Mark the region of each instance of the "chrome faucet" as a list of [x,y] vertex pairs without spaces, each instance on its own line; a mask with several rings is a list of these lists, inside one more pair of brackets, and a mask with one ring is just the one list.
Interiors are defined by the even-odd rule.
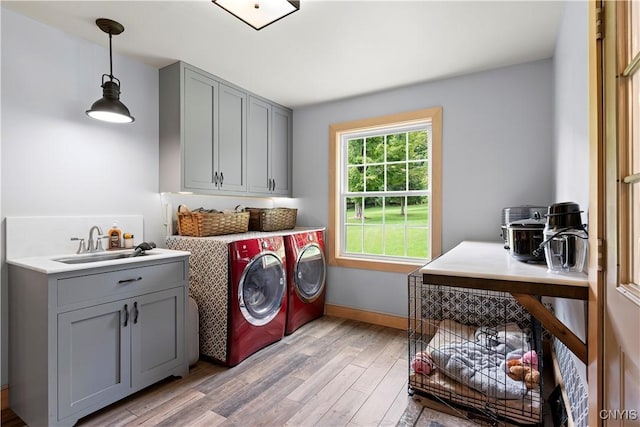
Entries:
[[79,244],[76,254],[81,254],[86,252],[86,250],[84,240],[83,238],[73,237],[69,240],[74,241],[79,241]]
[[[95,225],[90,228],[87,250],[88,253],[96,252],[100,252],[104,251],[102,244],[101,239],[105,237],[100,227]],[[98,231],[98,235],[95,241],[95,245],[93,235],[94,231]]]

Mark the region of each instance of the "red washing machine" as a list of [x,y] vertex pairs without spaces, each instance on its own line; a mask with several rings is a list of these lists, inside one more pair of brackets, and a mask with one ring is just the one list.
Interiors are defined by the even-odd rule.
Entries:
[[232,367],[257,351],[281,339],[284,335],[286,319],[286,291],[285,250],[282,236],[236,241],[229,244],[230,299],[228,334],[228,351],[227,364]]
[[284,236],[287,263],[288,291],[287,312],[285,334],[290,334],[306,323],[324,315],[326,275],[326,264],[324,252],[324,230],[313,230]]

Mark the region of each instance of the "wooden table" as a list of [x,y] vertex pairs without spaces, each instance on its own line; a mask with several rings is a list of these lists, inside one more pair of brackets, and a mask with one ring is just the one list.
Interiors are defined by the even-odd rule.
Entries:
[[510,256],[502,243],[464,241],[446,253],[432,261],[420,269],[425,284],[508,292],[552,333],[586,364],[587,362],[587,345],[540,303],[539,297],[543,296],[575,299],[588,301],[589,285],[587,275],[582,273],[555,273],[548,270],[546,264],[531,264],[518,261]]

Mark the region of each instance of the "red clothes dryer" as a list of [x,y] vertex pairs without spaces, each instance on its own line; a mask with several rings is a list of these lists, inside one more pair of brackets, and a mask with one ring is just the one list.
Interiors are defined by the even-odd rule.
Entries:
[[316,318],[323,316],[324,312],[326,276],[326,264],[324,252],[324,230],[314,230],[285,235],[284,237],[287,265],[287,310],[285,334],[290,334],[303,325]]
[[228,354],[226,362],[230,366],[234,366],[255,352],[281,339],[284,335],[286,319],[286,262],[283,236],[277,236],[238,241],[229,244],[229,257],[230,283],[229,296],[230,300],[228,334]]

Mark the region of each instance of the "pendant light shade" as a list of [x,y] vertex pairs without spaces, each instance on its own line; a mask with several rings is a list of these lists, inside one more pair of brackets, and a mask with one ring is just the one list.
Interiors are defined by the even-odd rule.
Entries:
[[290,14],[299,10],[301,3],[297,0],[212,0],[215,4],[219,6],[257,30],[259,30],[281,19]]
[[135,120],[131,115],[127,107],[119,100],[120,96],[120,80],[113,76],[112,67],[112,48],[111,43],[112,39],[112,35],[118,35],[124,31],[124,27],[117,22],[109,19],[101,18],[96,20],[97,26],[104,32],[109,34],[110,73],[111,74],[103,74],[102,81],[103,97],[95,102],[85,113],[90,117],[98,120],[117,123],[130,123]]
[[135,121],[128,109],[119,99],[120,90],[119,88],[119,84],[114,81],[110,80],[102,83],[103,93],[103,97],[95,102],[91,107],[91,109],[86,111],[87,115],[92,118],[104,121],[119,123],[129,123]]

